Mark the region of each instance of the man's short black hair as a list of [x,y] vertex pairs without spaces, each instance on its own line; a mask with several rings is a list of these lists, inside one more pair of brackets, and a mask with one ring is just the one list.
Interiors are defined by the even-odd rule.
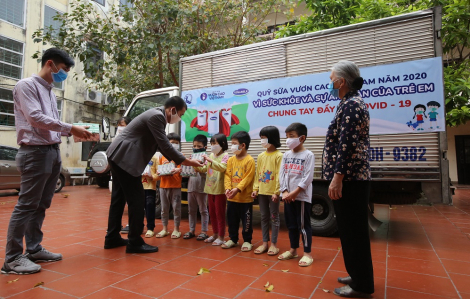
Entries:
[[306,137],[308,132],[307,128],[304,124],[300,123],[292,123],[286,128],[285,133],[295,131],[299,137],[303,135]]
[[205,135],[199,134],[194,137],[193,142],[201,142],[205,148],[207,145],[207,137]]
[[279,148],[281,145],[280,138],[280,134],[278,128],[274,126],[267,126],[262,128],[259,134],[260,138],[262,136],[267,137],[268,141],[268,143],[273,145],[275,148]]
[[243,131],[239,131],[235,133],[234,133],[231,138],[236,140],[241,144],[245,144],[247,150],[249,149],[250,141],[251,143],[251,138],[249,134],[247,132]]
[[56,48],[51,48],[47,50],[43,54],[42,58],[42,62],[41,66],[43,67],[46,63],[48,60],[52,60],[56,66],[61,63],[63,63],[69,68],[75,65],[74,61],[66,51]]
[[185,102],[181,97],[177,96],[174,96],[165,101],[164,108],[166,109],[170,107],[175,107],[178,112],[184,108],[187,109],[187,106]]
[[181,139],[180,135],[179,135],[175,133],[169,133],[167,136],[168,140],[171,140],[169,141],[173,140],[178,141],[180,143],[181,143]]
[[216,134],[211,137],[210,142],[211,144],[217,142],[221,147],[224,152],[227,150],[228,150],[228,143],[226,135],[222,134]]

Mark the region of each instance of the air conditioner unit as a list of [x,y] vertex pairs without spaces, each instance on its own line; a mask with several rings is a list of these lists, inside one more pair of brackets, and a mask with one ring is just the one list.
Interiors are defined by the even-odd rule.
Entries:
[[104,95],[105,96],[102,92],[93,90],[87,90],[85,101],[86,104],[97,105],[102,103],[102,99]]
[[113,97],[111,96],[109,96],[105,94],[103,94],[102,98],[102,102],[100,103],[104,106],[107,106],[111,104],[113,100]]

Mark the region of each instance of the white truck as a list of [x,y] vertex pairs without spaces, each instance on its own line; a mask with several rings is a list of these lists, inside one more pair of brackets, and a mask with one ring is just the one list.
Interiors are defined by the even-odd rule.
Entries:
[[[312,226],[314,235],[330,235],[336,231],[336,221],[332,203],[327,195],[328,183],[321,179],[321,161],[326,129],[334,114],[335,101],[328,97],[326,86],[331,66],[339,60],[352,60],[359,66],[365,83],[362,93],[371,113],[370,160],[372,175],[371,203],[392,204],[412,204],[418,201],[448,204],[452,202],[450,189],[449,166],[446,156],[447,146],[443,98],[442,51],[440,36],[441,22],[441,8],[432,9],[336,28],[183,58],[180,61],[180,86],[146,91],[136,95],[124,115],[133,118],[148,109],[162,105],[167,98],[176,95],[182,96],[188,103],[188,110],[182,122],[176,125],[169,125],[168,132],[179,132],[187,141],[182,143],[182,152],[191,153],[193,134],[202,133],[209,137],[214,133],[223,132],[230,136],[234,131],[243,129],[250,132],[253,140],[260,137],[255,135],[260,126],[250,124],[278,125],[283,136],[286,120],[293,122],[297,120],[306,124],[310,131],[305,146],[315,154],[315,178],[313,183]],[[230,102],[229,107],[235,107],[237,102],[227,97],[227,90],[233,90],[234,96],[243,96],[255,89],[251,99],[246,99],[245,114],[237,121],[223,118],[221,107]],[[257,140],[252,141],[248,152],[255,158],[263,149]],[[427,99],[440,99],[440,107],[428,106],[428,112],[419,112],[426,109]],[[427,129],[427,122],[434,120],[435,127],[437,117],[441,129]],[[219,104],[213,117],[208,116],[211,106],[217,100]],[[389,125],[395,119],[403,119],[404,115],[411,121]],[[216,122],[215,130],[208,127],[210,121]],[[311,82],[295,88],[297,82]],[[381,123],[376,117],[391,120]],[[283,144],[281,151],[287,150]],[[203,111],[205,105],[210,109]]]

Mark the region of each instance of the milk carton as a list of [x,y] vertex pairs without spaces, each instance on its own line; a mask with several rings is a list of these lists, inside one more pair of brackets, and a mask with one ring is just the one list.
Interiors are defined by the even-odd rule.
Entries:
[[210,137],[219,133],[219,112],[218,110],[216,111],[209,111],[208,118],[208,133]]
[[232,116],[232,112],[231,108],[225,108],[221,110],[221,112],[223,117],[227,122],[229,126],[233,123],[231,123]]
[[197,118],[197,125],[202,127],[206,125],[207,115],[207,110],[203,110],[205,111],[198,111]]

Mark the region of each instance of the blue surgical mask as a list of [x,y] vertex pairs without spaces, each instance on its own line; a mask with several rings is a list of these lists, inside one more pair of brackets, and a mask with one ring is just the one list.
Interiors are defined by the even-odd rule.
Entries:
[[340,79],[338,79],[334,81],[329,83],[328,85],[329,93],[334,97],[338,98],[339,96],[339,89],[335,89],[334,87],[334,83],[338,80]]
[[[59,69],[57,73],[52,72],[52,77],[54,82],[62,82],[67,79],[68,74],[63,69]],[[54,63],[53,63],[56,69],[58,69],[55,65]]]

